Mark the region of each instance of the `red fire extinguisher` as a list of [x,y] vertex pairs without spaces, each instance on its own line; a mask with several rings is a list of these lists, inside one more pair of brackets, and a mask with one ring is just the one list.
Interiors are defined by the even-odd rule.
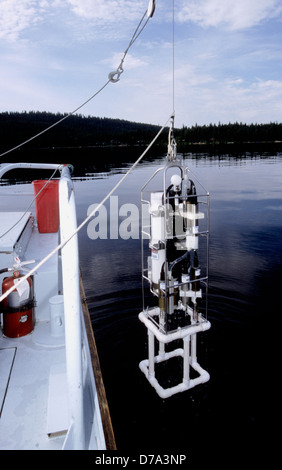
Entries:
[[[24,336],[30,333],[34,327],[34,313],[33,290],[33,282],[31,276],[24,281],[2,301],[3,321],[3,334],[8,337],[14,338]],[[4,278],[2,285],[2,295],[13,286],[17,284],[22,276],[19,271],[14,271],[13,276]]]

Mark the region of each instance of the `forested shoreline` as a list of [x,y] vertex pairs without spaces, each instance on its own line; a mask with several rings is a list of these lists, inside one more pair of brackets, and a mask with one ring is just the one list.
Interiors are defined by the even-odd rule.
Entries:
[[[159,126],[116,119],[77,115],[72,115],[50,130],[28,143],[26,147],[35,149],[44,148],[59,148],[104,146],[111,145],[145,145],[149,143],[159,130]],[[228,146],[248,145],[252,144],[275,145],[280,147],[282,143],[282,123],[272,123],[264,124],[253,124],[235,123],[223,124],[219,123],[200,126],[196,124],[191,127],[184,126],[179,129],[175,129],[175,137],[179,148],[183,149],[188,148],[192,149],[201,147]],[[41,132],[66,116],[66,114],[33,111],[29,112],[0,112],[0,151],[3,152],[10,148],[20,144],[35,135]],[[164,145],[167,141],[167,133],[163,133],[160,143]]]
[[[124,120],[76,115],[72,115],[27,144],[30,148],[79,147],[84,147],[125,144],[130,145],[145,143],[149,142],[154,134],[159,130],[158,126],[136,123]],[[2,150],[9,147],[17,145],[53,125],[67,116],[67,114],[56,114],[45,112],[5,112],[0,114],[0,146]]]

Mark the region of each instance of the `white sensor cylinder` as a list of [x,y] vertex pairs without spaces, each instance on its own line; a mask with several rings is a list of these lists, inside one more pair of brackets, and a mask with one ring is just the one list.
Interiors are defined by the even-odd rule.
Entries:
[[164,247],[165,229],[165,218],[163,202],[163,192],[158,191],[151,193],[150,216],[151,214],[151,244],[150,242],[151,250],[151,281],[156,285],[159,283],[160,275],[163,263],[165,262],[165,251]]

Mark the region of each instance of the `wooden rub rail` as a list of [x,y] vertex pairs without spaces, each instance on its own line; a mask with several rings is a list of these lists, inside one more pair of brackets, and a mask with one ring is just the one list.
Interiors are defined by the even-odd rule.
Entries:
[[80,274],[80,289],[83,313],[84,317],[86,332],[88,340],[93,371],[94,373],[95,380],[100,408],[101,417],[103,426],[106,445],[107,450],[117,450],[111,418],[103,380],[97,348],[92,326],[89,312],[83,284],[82,279]]

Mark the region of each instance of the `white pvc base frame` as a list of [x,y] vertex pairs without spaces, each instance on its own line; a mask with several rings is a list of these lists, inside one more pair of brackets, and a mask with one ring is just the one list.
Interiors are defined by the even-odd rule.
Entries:
[[[186,391],[200,384],[207,382],[210,378],[209,373],[202,368],[197,361],[196,353],[197,343],[197,332],[206,331],[211,327],[210,322],[204,320],[199,323],[184,329],[180,329],[175,332],[167,334],[160,332],[158,328],[150,321],[145,313],[141,312],[138,318],[144,323],[147,328],[148,336],[148,358],[139,363],[139,367],[158,394],[163,399],[168,398],[178,393]],[[183,359],[183,380],[178,385],[168,388],[163,388],[159,383],[155,375],[155,364],[166,361],[180,355]],[[183,339],[183,348],[178,348],[169,352],[165,352],[165,344],[169,343],[178,339]],[[200,375],[193,379],[190,378],[190,368],[192,368]],[[159,354],[155,356],[155,337],[159,342]]]

